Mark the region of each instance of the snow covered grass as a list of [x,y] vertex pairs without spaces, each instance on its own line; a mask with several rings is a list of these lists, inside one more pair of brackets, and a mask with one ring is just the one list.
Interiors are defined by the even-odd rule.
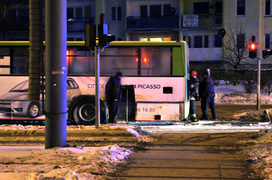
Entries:
[[[215,99],[215,103],[218,104],[256,104],[257,94],[256,96],[256,91],[254,88],[254,93],[246,93],[242,85],[232,86],[234,85],[226,85],[225,81],[220,81],[219,85],[215,87],[215,92],[216,94]],[[265,93],[261,91],[261,104],[272,104],[272,95],[269,96]]]

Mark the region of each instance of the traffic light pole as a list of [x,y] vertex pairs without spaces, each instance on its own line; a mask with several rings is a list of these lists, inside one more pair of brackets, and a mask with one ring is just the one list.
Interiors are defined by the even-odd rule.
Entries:
[[96,128],[99,128],[100,126],[100,47],[98,46],[96,46],[94,47],[95,51],[95,92],[96,96],[95,101],[96,117],[96,121],[95,122]]
[[261,102],[261,96],[260,91],[261,75],[261,58],[257,58],[257,67],[258,65],[257,70],[257,110],[261,110],[261,106],[260,108]]

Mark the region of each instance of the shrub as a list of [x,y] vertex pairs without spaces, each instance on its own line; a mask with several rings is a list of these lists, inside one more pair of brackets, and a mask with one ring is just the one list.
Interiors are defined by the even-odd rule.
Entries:
[[262,73],[261,86],[261,90],[263,91],[269,95],[271,94],[272,90],[272,80],[270,76],[269,77],[269,73]]
[[253,93],[253,89],[255,82],[254,80],[248,79],[243,79],[245,80],[241,80],[241,83],[244,89],[247,93]]

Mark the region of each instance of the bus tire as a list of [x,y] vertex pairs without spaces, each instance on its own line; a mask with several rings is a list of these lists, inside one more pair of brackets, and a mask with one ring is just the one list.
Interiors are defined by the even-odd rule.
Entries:
[[39,116],[40,116],[40,104],[37,102],[31,102],[28,107],[27,112],[27,116],[31,118],[35,118]]
[[[73,118],[77,124],[82,125],[94,125],[96,117],[95,116],[95,102],[93,101],[79,101],[74,107],[72,111],[72,114]],[[101,107],[100,114],[100,118],[101,124],[106,124],[107,122],[107,110],[104,102],[102,101],[100,101]]]

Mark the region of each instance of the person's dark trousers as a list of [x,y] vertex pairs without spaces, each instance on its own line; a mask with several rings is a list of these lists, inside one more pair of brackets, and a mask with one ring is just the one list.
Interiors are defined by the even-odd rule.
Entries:
[[118,102],[114,101],[107,101],[107,103],[109,110],[109,123],[117,123],[118,106]]
[[216,119],[217,117],[216,109],[214,101],[215,94],[213,91],[211,94],[210,92],[207,96],[203,97],[202,96],[201,103],[201,107],[203,114],[201,119],[208,119],[208,106],[210,107],[213,118]]
[[191,121],[194,121],[192,122],[197,121],[196,116],[196,111],[195,100],[190,100],[190,111]]

